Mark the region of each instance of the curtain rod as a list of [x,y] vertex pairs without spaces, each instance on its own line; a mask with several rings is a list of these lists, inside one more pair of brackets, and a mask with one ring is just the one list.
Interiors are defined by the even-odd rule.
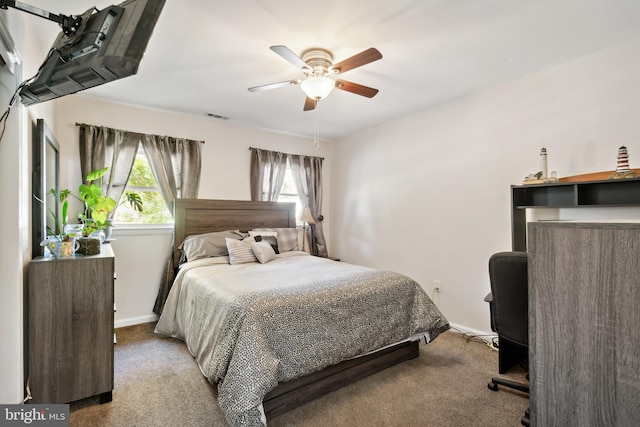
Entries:
[[[270,151],[281,153],[279,151],[262,149],[257,148],[249,146],[249,151],[255,150]],[[324,157],[311,156],[307,155],[303,155],[301,156],[311,157],[315,157],[324,160]],[[281,154],[290,155],[302,155],[300,154],[295,154],[283,153]]]
[[[92,126],[96,127],[96,125],[90,125],[77,122],[75,122],[75,126],[82,126],[80,125]],[[145,135],[145,133],[129,131],[124,130],[125,132],[142,135]],[[205,144],[205,141],[197,141],[195,142],[200,142],[201,144]],[[184,139],[190,139],[188,138],[181,138]],[[173,137],[171,138],[175,138],[177,137]],[[103,127],[101,126],[100,126],[98,127]]]

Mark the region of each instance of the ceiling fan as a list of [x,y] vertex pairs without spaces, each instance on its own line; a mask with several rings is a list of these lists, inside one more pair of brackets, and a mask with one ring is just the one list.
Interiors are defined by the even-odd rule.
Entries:
[[296,79],[252,87],[247,90],[254,92],[299,84],[306,95],[303,111],[314,110],[318,101],[329,95],[334,88],[371,98],[378,93],[377,89],[340,79],[334,78],[334,76],[383,58],[381,54],[376,48],[370,48],[333,65],[333,56],[331,52],[322,48],[312,48],[305,50],[300,57],[284,45],[280,45],[270,46],[270,49],[298,68],[302,70],[306,77],[305,79]]

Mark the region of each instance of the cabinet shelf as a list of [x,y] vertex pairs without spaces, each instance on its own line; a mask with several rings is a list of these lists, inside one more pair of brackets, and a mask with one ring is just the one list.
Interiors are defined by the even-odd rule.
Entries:
[[526,209],[545,208],[615,207],[625,207],[640,206],[640,178],[625,179],[600,181],[566,182],[551,184],[519,185],[511,185],[512,221],[512,250],[526,251]]

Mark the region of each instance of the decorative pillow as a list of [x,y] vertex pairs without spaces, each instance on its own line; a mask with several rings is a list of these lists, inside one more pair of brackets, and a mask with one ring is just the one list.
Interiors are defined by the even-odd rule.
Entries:
[[239,240],[227,237],[225,238],[229,256],[229,263],[233,265],[238,264],[254,262],[258,261],[252,249],[252,244],[256,241],[252,238],[247,238],[243,240]]
[[266,263],[276,258],[276,254],[273,248],[268,242],[264,241],[259,241],[257,242],[252,242],[251,247],[257,260],[262,264]]
[[280,253],[279,251],[277,237],[277,233],[268,231],[262,232],[249,231],[249,236],[253,237],[257,242],[264,241],[270,244],[276,254]]
[[228,255],[228,251],[225,238],[230,238],[240,240],[247,235],[237,230],[228,230],[226,231],[214,232],[187,236],[179,247],[182,252],[182,257],[181,262],[192,261],[202,258],[224,256]]
[[280,253],[291,251],[295,251],[299,250],[298,237],[299,232],[297,228],[257,228],[250,231],[255,232],[259,234],[264,234],[264,232],[273,232],[277,233],[277,240],[278,248]]

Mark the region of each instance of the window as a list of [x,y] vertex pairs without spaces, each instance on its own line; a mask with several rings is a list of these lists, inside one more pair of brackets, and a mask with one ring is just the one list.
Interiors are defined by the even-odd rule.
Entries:
[[[300,200],[290,164],[288,159],[287,162],[286,169],[283,182],[279,196],[277,202],[292,202],[296,204],[296,217],[296,221],[301,224],[297,219],[300,218],[302,211],[304,207],[301,203]],[[265,197],[267,193],[265,190]]]
[[143,201],[143,212],[135,211],[126,201],[124,192],[113,219],[113,223],[128,224],[164,224],[173,223],[173,218],[167,207],[150,165],[147,156],[140,144],[137,153],[129,179],[125,188],[125,192],[130,191],[138,193]]

